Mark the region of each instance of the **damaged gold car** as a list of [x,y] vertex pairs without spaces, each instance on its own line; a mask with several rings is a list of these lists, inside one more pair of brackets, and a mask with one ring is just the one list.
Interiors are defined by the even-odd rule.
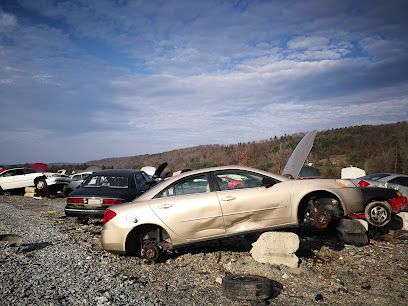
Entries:
[[135,254],[155,261],[162,251],[174,249],[185,245],[207,240],[219,239],[235,235],[241,235],[281,228],[296,226],[303,223],[311,223],[320,228],[327,227],[331,218],[342,216],[363,210],[364,202],[361,191],[348,181],[330,179],[296,180],[247,167],[237,166],[224,166],[186,172],[164,181],[130,203],[112,206],[105,212],[102,236],[102,245],[105,250],[121,253]]

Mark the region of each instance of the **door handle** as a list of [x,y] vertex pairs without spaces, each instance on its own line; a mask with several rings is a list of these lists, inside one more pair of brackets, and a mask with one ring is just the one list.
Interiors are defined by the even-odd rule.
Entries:
[[220,199],[222,200],[220,201],[231,201],[236,199],[237,198],[232,196],[228,196]]
[[164,209],[172,207],[173,205],[169,203],[164,203],[166,204],[160,204],[159,207],[160,209]]

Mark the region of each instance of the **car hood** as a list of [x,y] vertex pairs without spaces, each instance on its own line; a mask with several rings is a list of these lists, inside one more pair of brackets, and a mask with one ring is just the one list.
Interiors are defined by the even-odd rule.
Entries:
[[313,146],[314,141],[317,133],[317,131],[311,131],[306,134],[298,144],[293,152],[290,157],[282,172],[282,175],[289,176],[295,179],[298,178],[303,165]]

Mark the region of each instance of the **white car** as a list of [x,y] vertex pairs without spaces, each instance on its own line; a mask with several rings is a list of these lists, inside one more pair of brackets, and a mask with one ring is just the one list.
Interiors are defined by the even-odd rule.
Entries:
[[66,196],[68,196],[68,194],[80,186],[81,184],[87,177],[93,173],[93,171],[84,171],[86,172],[82,172],[74,174],[70,176],[71,182],[63,187],[63,194]]
[[42,176],[41,176],[35,179],[35,186],[37,190],[42,191],[49,187],[54,189],[54,191],[61,191],[65,185],[67,185],[71,182],[71,178],[67,175],[59,173],[42,172]]
[[34,186],[36,182],[39,178],[44,176],[44,174],[34,169],[26,168],[13,168],[4,171],[0,173],[0,193],[4,192],[3,191]]

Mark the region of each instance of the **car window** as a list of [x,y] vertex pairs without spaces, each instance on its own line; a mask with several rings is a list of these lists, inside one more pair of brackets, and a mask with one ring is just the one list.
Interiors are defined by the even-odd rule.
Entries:
[[16,175],[16,170],[10,170],[8,171],[3,173],[2,176],[3,177],[8,177]]
[[262,182],[263,176],[248,171],[238,170],[231,170],[227,171],[220,171],[215,173],[220,190],[227,190],[249,188],[253,188],[262,186]]
[[23,169],[23,172],[26,174],[34,173],[38,173],[38,171],[34,169],[26,168],[27,169]]
[[367,175],[360,178],[360,179],[365,180],[373,180],[375,181],[388,176],[390,175],[387,173],[375,173],[373,174]]
[[74,175],[72,178],[72,180],[76,181],[81,180],[81,175]]
[[170,186],[166,188],[157,195],[156,194],[156,198],[161,198],[165,197],[185,195],[203,193],[210,192],[209,182],[206,174],[201,175],[190,177]]
[[16,174],[14,175],[24,175],[24,170],[22,169],[16,169]]
[[143,176],[140,172],[136,173],[135,176],[136,188],[139,189],[146,185],[146,181]]
[[90,174],[88,173],[86,174],[82,174],[81,176],[83,180],[84,180],[90,176]]
[[82,186],[87,187],[101,187],[120,188],[128,188],[129,184],[128,178],[123,176],[110,176],[100,175],[96,175],[92,177]]
[[389,181],[390,183],[406,186],[408,187],[408,177],[397,177]]

